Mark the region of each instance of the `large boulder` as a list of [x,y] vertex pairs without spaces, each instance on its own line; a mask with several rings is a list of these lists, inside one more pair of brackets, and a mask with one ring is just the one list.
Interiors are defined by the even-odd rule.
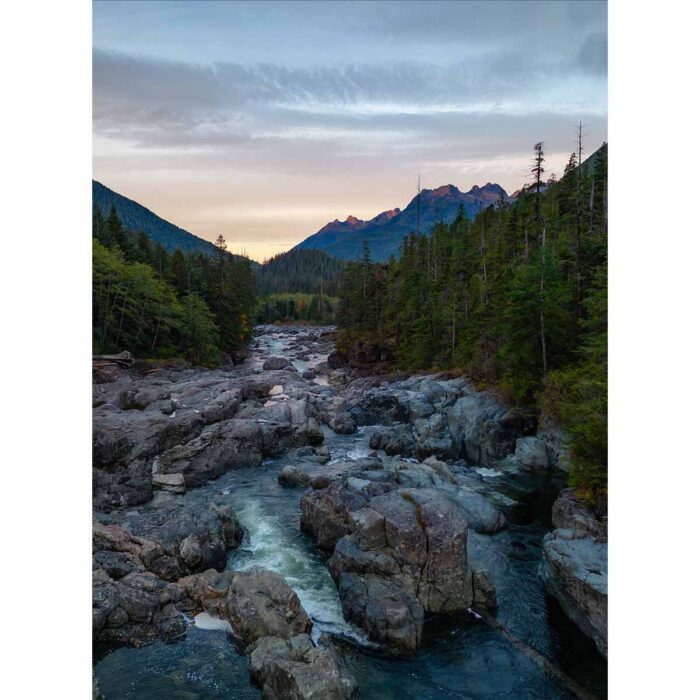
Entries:
[[549,594],[557,599],[565,613],[579,628],[585,634],[594,640],[599,651],[603,656],[607,656],[607,543],[599,542],[587,537],[572,539],[573,532],[569,530],[557,530],[545,536],[543,544],[543,558],[540,568],[540,575]]
[[[427,481],[419,488],[401,488],[397,482],[381,481],[391,475],[383,469],[374,474],[371,470],[361,474],[378,479],[350,477],[332,483],[327,488],[307,493],[302,499],[302,525],[325,550],[334,549],[327,565],[337,585],[345,616],[366,631],[372,639],[385,645],[391,652],[413,653],[420,644],[425,613],[447,613],[469,608],[475,599],[475,584],[467,560],[467,544],[468,523],[462,508],[444,492]],[[493,606],[493,587],[489,588],[484,575],[479,578],[480,605]],[[444,485],[436,471],[425,465],[410,465],[418,468],[417,473]]]
[[272,356],[264,361],[263,366],[263,370],[281,370],[291,368],[293,368],[293,365],[291,361],[284,357],[276,356]]
[[314,646],[309,636],[304,633],[288,639],[282,639],[278,637],[263,637],[258,640],[249,658],[249,667],[251,680],[262,689],[262,697],[267,700],[349,700],[356,693],[356,684],[345,668],[338,654],[330,643]]
[[517,439],[514,455],[517,462],[523,466],[530,469],[546,469],[550,466],[550,462],[547,443],[535,436],[528,436]]
[[142,646],[158,639],[171,640],[183,634],[186,628],[184,612],[192,612],[194,605],[180,586],[163,580],[149,571],[134,571],[115,581],[103,568],[93,569],[93,641],[97,643],[113,643]]
[[510,409],[486,392],[481,393],[470,389],[467,394],[459,398],[446,411],[449,430],[460,454],[474,464],[490,465],[513,453],[516,447],[516,440],[520,437],[534,434],[536,430],[536,418],[531,414],[518,410]]
[[607,658],[607,559],[608,553],[606,525],[597,519],[592,511],[577,498],[573,489],[565,489],[554,504],[552,510],[552,520],[557,529],[545,536],[543,543],[543,557],[539,572],[548,593],[557,599],[567,616],[588,636],[592,638],[601,654]]
[[246,571],[226,571],[219,574],[213,570],[181,580],[180,583],[194,600],[211,614],[228,621],[235,633],[246,645],[255,643],[260,637],[271,636],[287,639],[311,631],[311,621],[302,606],[297,595],[289,586],[281,575],[258,566]]

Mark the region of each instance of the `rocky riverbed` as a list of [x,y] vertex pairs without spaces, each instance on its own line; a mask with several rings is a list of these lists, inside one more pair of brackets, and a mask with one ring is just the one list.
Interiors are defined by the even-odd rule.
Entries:
[[[93,399],[94,427],[93,626],[96,684],[104,698],[201,697],[329,698],[458,697],[570,697],[579,684],[604,696],[607,641],[607,528],[565,489],[566,454],[560,434],[538,431],[536,416],[507,407],[462,379],[433,376],[358,377],[337,359],[332,328],[258,327],[244,363],[215,370],[170,366],[96,372]],[[490,613],[532,651],[524,652],[480,618]],[[563,682],[536,663],[539,655],[548,658],[566,676]]]

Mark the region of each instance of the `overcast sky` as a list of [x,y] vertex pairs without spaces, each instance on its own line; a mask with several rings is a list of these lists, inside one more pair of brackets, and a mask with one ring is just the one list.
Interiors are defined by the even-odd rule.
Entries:
[[419,172],[423,188],[452,183],[463,191],[491,180],[513,192],[526,180],[533,143],[545,141],[548,169],[559,175],[574,146],[574,125],[583,120],[587,153],[607,139],[607,3],[585,0],[572,2],[488,0],[480,2],[94,2],[93,66],[94,178],[209,241],[222,232],[232,250],[261,260],[292,246],[331,220],[352,214],[364,219],[396,206],[403,208],[414,194]]

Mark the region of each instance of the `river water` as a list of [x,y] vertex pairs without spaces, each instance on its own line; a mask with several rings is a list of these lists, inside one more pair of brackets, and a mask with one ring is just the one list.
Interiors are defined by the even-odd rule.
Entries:
[[[228,567],[240,570],[257,564],[281,573],[296,592],[314,624],[315,636],[326,630],[344,641],[344,656],[360,687],[360,697],[372,700],[419,698],[522,699],[569,698],[569,693],[497,631],[468,612],[426,622],[422,649],[411,659],[398,659],[382,654],[361,631],[343,620],[336,588],[316,548],[299,529],[299,501],[303,490],[280,487],[276,478],[281,468],[296,461],[283,456],[255,468],[235,470],[181,497],[194,505],[216,496],[229,502],[247,532],[241,547],[229,556]],[[521,640],[553,661],[561,670],[603,699],[607,682],[606,662],[597,653],[593,642],[579,632],[554,602],[547,598],[537,575],[543,535],[550,529],[549,510],[563,479],[556,475],[500,475],[482,469],[483,479],[518,505],[509,510],[509,528],[495,535],[469,534],[469,556],[492,569],[499,600],[497,619]],[[198,700],[260,698],[260,692],[249,684],[246,658],[238,652],[231,636],[224,631],[199,629],[193,622],[183,640],[168,644],[161,642],[140,649],[122,648],[103,653],[96,661],[95,672],[105,699],[153,700],[163,698]],[[328,474],[336,462],[367,456],[370,427],[348,436],[325,432],[332,459],[322,470]],[[263,336],[266,354],[285,354],[289,335]],[[322,357],[295,363],[302,370]],[[252,369],[261,363],[255,356],[248,361]]]

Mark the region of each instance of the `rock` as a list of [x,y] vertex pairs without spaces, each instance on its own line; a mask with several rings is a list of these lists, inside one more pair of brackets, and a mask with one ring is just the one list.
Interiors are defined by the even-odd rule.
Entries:
[[555,528],[573,530],[576,534],[586,535],[598,539],[607,539],[607,527],[595,517],[592,511],[588,508],[576,497],[574,489],[569,488],[562,490],[552,507],[552,523]]
[[184,475],[181,473],[166,474],[156,473],[152,475],[152,482],[154,487],[163,489],[163,490],[181,494],[186,493],[186,488]]
[[317,374],[316,370],[310,368],[302,372],[302,377],[305,379],[312,379],[316,378]]
[[504,515],[483,495],[467,487],[445,490],[445,494],[458,506],[466,518],[470,528],[476,532],[491,534],[501,531],[507,526],[507,521]]
[[482,569],[478,569],[473,572],[473,604],[476,609],[492,609],[497,607],[497,598],[496,591],[492,576],[489,571]]
[[356,683],[344,667],[337,653],[330,644],[315,647],[308,635],[302,634],[287,640],[276,637],[264,637],[259,639],[250,655],[249,666],[251,680],[262,689],[262,697],[269,700],[347,700],[355,695]]
[[387,646],[388,650],[400,653],[414,653],[420,645],[424,620],[423,607],[416,598],[395,581],[374,575],[361,576],[353,573],[343,573],[339,578],[338,587],[344,615],[355,624],[367,631],[370,638]]
[[362,392],[350,411],[352,416],[358,425],[379,425],[390,426],[396,422],[409,422],[410,414],[408,407],[403,403],[392,393],[388,393],[384,390],[379,389],[374,391]]
[[192,569],[202,560],[202,553],[200,545],[196,537],[192,534],[185,538],[182,542],[179,549],[179,553],[182,560]]
[[434,456],[430,456],[423,461],[423,464],[429,467],[441,477],[445,481],[449,483],[457,483],[449,467],[445,462],[438,459]]
[[406,425],[401,426],[382,428],[374,431],[370,436],[369,445],[370,449],[374,450],[383,449],[388,455],[413,456],[416,446],[416,440],[411,427]]
[[293,368],[293,364],[285,357],[274,356],[267,359],[263,364],[263,370],[280,370],[289,368]]
[[220,616],[228,620],[233,628],[243,639],[246,643],[252,643],[261,637],[270,636],[289,638],[299,634],[311,632],[311,622],[301,604],[297,595],[279,574],[259,567],[254,567],[247,571],[233,571],[224,610]]
[[294,487],[297,486],[308,486],[311,482],[311,478],[309,474],[298,468],[293,466],[285,466],[280,472],[278,476],[278,481],[281,485]]
[[183,634],[186,628],[183,612],[192,612],[194,605],[183,589],[176,584],[166,582],[150,572],[139,572],[131,573],[116,581],[110,578],[104,570],[98,569],[93,572],[93,638],[95,642],[124,644],[141,646],[159,639],[171,640]]
[[474,590],[466,555],[467,522],[460,508],[437,488],[398,489],[389,484],[349,476],[345,481],[333,482],[325,491],[308,493],[302,500],[302,522],[327,550],[336,539],[334,551],[327,565],[337,585],[345,616],[365,629],[370,637],[398,653],[413,652],[420,643],[425,612],[444,613],[467,609],[473,604]]
[[548,593],[557,599],[565,613],[579,628],[585,634],[593,639],[600,653],[607,658],[607,543],[597,542],[590,537],[573,538],[574,534],[572,530],[556,530],[543,538],[543,558],[539,572]]
[[311,484],[312,488],[317,489],[323,489],[327,487],[330,483],[330,478],[326,475],[318,475],[312,479]]
[[325,464],[329,462],[331,458],[331,454],[327,446],[320,446],[315,448],[315,452],[317,459],[320,464]]
[[527,435],[532,435],[536,430],[536,418],[524,412],[507,408],[486,392],[480,393],[469,387],[466,394],[458,399],[446,412],[449,430],[460,454],[473,464],[491,465],[514,452],[517,438]]
[[517,461],[525,467],[533,469],[544,469],[548,468],[550,464],[546,442],[535,436],[528,436],[516,439],[516,446],[514,456]]

